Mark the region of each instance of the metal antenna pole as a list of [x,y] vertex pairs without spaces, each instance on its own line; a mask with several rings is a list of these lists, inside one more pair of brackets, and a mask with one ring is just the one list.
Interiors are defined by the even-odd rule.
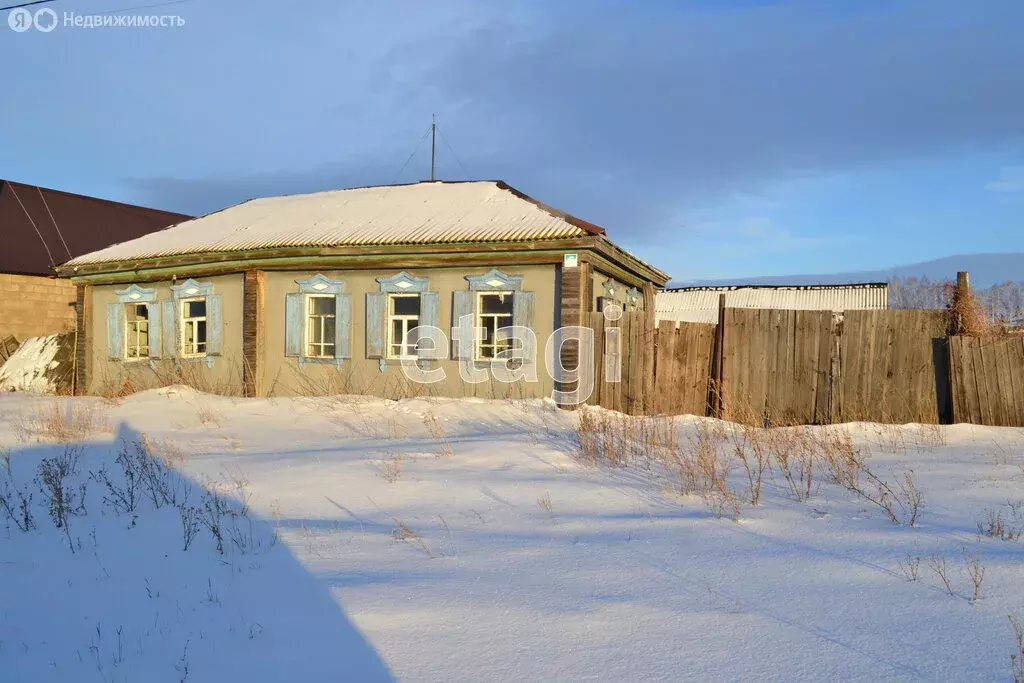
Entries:
[[430,180],[435,182],[435,162],[436,140],[436,114],[432,114],[431,141],[431,173]]

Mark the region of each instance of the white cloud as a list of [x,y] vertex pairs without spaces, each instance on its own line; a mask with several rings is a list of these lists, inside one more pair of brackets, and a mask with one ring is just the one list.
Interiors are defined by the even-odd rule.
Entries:
[[986,184],[985,189],[989,191],[1003,193],[1019,193],[1024,192],[1024,166],[1010,166],[1002,168],[999,179]]

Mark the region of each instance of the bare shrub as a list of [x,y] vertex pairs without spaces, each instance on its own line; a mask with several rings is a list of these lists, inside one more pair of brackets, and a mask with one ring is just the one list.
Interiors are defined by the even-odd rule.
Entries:
[[197,399],[196,412],[197,418],[204,427],[210,428],[220,426],[222,419],[221,414],[206,400],[201,397]]
[[913,470],[905,470],[899,478],[895,489],[868,467],[860,450],[842,445],[837,447],[830,447],[825,458],[830,468],[834,481],[848,490],[882,509],[893,524],[905,524],[913,527],[918,520],[924,504],[923,495],[917,485]]
[[225,551],[224,542],[223,519],[230,511],[230,506],[226,498],[215,492],[206,492],[200,514],[200,520],[202,524],[209,532],[214,540],[218,554],[223,555]]
[[392,518],[395,523],[395,528],[392,533],[392,537],[397,541],[403,542],[414,541],[418,544],[428,557],[432,559],[435,557],[434,553],[429,549],[421,535],[406,524],[396,518]]
[[81,446],[65,445],[62,455],[43,459],[37,469],[36,481],[47,505],[49,514],[56,528],[64,532],[72,552],[76,552],[70,533],[70,517],[85,514],[86,482],[74,483],[78,473],[78,461],[81,454]]
[[395,483],[401,478],[403,471],[403,456],[399,453],[395,453],[388,459],[380,462],[380,466],[381,476],[389,483]]
[[980,543],[974,553],[968,553],[967,549],[963,547],[963,552],[966,564],[966,571],[973,587],[971,602],[976,602],[981,596],[981,591],[985,573],[985,568],[981,561],[981,549]]
[[908,468],[903,474],[898,483],[899,491],[899,500],[905,512],[905,521],[906,525],[911,527],[915,526],[920,514],[921,510],[924,506],[923,495],[917,485],[913,470]]
[[951,597],[955,595],[952,585],[949,568],[948,561],[945,555],[937,554],[932,554],[927,562],[929,566],[941,580],[946,590]]
[[440,441],[440,449],[438,453],[438,457],[450,457],[454,455],[454,451],[449,440],[447,430],[444,424],[432,411],[428,411],[423,416],[422,421],[430,437],[436,440]]
[[430,437],[436,439],[446,439],[447,433],[445,426],[432,411],[428,411],[423,416],[422,421]]
[[907,581],[914,582],[918,581],[921,561],[922,557],[918,555],[907,554],[904,559],[899,562],[897,566]]
[[73,399],[54,399],[41,407],[16,421],[14,426],[16,434],[21,441],[29,441],[40,437],[63,443],[81,442],[96,433],[108,431],[109,427],[106,415],[96,405]]
[[857,486],[864,461],[864,457],[859,449],[854,446],[853,440],[849,432],[840,427],[827,427],[818,431],[818,443],[822,458],[828,467],[834,481],[845,488],[850,489]]
[[743,465],[748,485],[748,495],[750,504],[755,506],[759,505],[762,486],[765,473],[771,470],[770,449],[762,429],[745,427],[738,432],[738,438],[734,446],[734,451]]
[[1006,541],[1017,541],[1024,533],[1024,501],[1007,502],[1008,512],[1006,518],[1002,508],[990,508],[986,510],[986,522],[978,524],[978,533],[986,536]]
[[21,532],[28,532],[36,527],[32,510],[33,495],[27,486],[17,486],[9,466],[3,470],[0,470],[0,507],[8,524],[13,523]]
[[188,551],[199,531],[202,525],[202,510],[196,507],[185,505],[179,505],[179,510],[182,527],[183,539],[183,551]]
[[554,515],[551,497],[549,493],[546,492],[537,498],[537,503],[540,509],[545,512],[550,516]]
[[1010,614],[1008,617],[1015,636],[1015,641],[1014,652],[1010,655],[1011,663],[1011,667],[1014,683],[1024,683],[1024,621],[1018,617]]
[[123,439],[117,460],[126,474],[131,471],[140,483],[143,491],[157,509],[165,505],[176,506],[185,502],[188,496],[189,486],[182,477],[168,466],[164,458],[155,456],[151,449],[151,441],[144,434],[137,439],[129,441]]
[[954,333],[983,338],[997,335],[1001,330],[1001,326],[996,325],[983,304],[970,287],[963,288],[957,287],[952,283],[946,283],[948,300],[947,308],[949,319],[950,328]]
[[795,500],[806,501],[811,497],[814,478],[814,466],[817,450],[815,441],[809,437],[805,428],[798,428],[774,430],[770,439],[770,448],[775,461]]

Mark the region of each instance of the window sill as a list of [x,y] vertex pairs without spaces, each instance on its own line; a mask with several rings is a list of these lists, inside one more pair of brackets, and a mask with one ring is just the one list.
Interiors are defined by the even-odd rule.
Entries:
[[344,359],[345,358],[334,358],[312,357],[299,356],[296,360],[299,368],[302,368],[305,364],[322,365],[333,365],[340,368]]

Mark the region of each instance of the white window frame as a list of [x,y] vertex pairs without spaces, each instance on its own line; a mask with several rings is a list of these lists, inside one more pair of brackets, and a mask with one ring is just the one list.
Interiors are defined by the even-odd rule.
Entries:
[[[422,315],[422,298],[419,292],[387,292],[386,324],[387,332],[385,357],[391,360],[418,360],[417,345],[413,345],[413,354],[394,354],[393,349],[395,345],[401,346],[404,351],[409,351],[409,344],[405,343],[409,330],[419,326],[419,321]],[[420,313],[415,315],[409,314],[394,314],[392,302],[400,298],[416,298],[420,305]],[[394,340],[394,328],[393,321],[402,321],[403,334],[401,340]],[[412,320],[416,324],[409,325]]]
[[[311,359],[337,359],[337,349],[336,340],[333,336],[328,340],[325,334],[325,321],[333,318],[336,327],[338,325],[337,314],[337,300],[335,294],[306,294],[304,298],[303,337],[304,345],[302,351],[302,356]],[[313,315],[312,310],[312,304],[314,299],[323,299],[330,300],[333,308],[333,313],[329,315]],[[313,318],[318,319],[319,330],[321,335],[321,340],[318,344],[312,341],[313,327],[311,323]],[[333,352],[328,355],[324,351],[324,346],[333,346]],[[319,353],[311,353],[314,345],[320,346]]]
[[[515,294],[514,290],[488,290],[476,292],[476,304],[475,327],[488,329],[482,321],[486,318],[495,318],[495,331],[504,327],[513,326],[515,318],[514,316]],[[474,359],[479,362],[492,362],[499,352],[507,349],[498,349],[495,339],[485,340],[482,335],[474,341]],[[483,313],[483,298],[489,296],[506,296],[512,299],[512,311],[506,314]],[[484,356],[482,351],[485,346],[494,348],[494,354],[489,357]],[[508,318],[507,324],[497,324],[497,318]]]
[[[197,296],[180,299],[178,312],[179,318],[179,346],[181,358],[202,358],[207,356],[209,337],[208,307],[206,315],[199,317],[186,317],[187,304],[198,301],[204,301],[204,306],[208,306],[207,296]],[[205,333],[202,343],[204,348],[202,352],[197,351],[187,352],[186,347],[186,329],[192,325],[195,329],[193,336],[195,348],[199,345],[198,336],[199,322],[206,322]]]
[[[149,358],[151,351],[149,308],[146,303],[130,302],[123,304],[123,313],[125,317],[124,336],[124,360],[129,361],[145,360]],[[128,310],[129,306],[137,308],[141,307],[146,310],[146,318],[141,320],[133,320],[128,318]],[[136,355],[131,355],[132,348],[136,350]],[[139,329],[144,323],[145,327],[144,332]],[[141,335],[144,335],[145,344],[141,340]],[[140,353],[145,348],[145,354]]]

